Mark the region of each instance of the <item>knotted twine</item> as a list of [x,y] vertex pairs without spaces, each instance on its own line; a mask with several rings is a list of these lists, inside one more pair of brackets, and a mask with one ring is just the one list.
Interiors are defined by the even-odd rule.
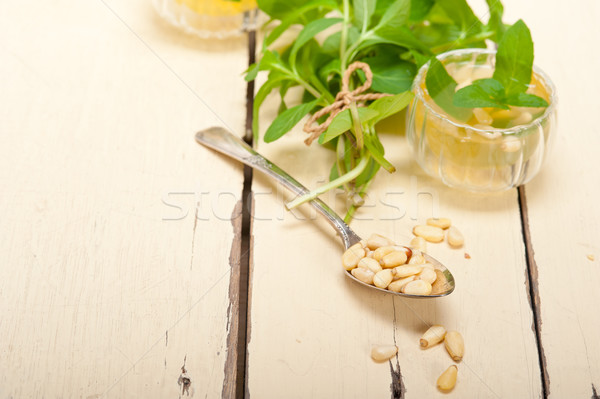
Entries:
[[[341,112],[349,108],[352,103],[356,103],[359,107],[364,106],[364,101],[374,100],[391,95],[384,93],[374,93],[360,94],[366,91],[371,87],[373,75],[368,64],[358,61],[348,66],[342,78],[342,90],[336,95],[335,102],[330,105],[323,108],[312,115],[306,123],[303,130],[311,135],[304,141],[308,146],[323,133],[329,126],[335,117]],[[351,91],[349,89],[349,84],[352,74],[360,68],[365,74],[365,80],[364,84]],[[313,125],[317,120],[328,113],[329,117],[321,124]]]

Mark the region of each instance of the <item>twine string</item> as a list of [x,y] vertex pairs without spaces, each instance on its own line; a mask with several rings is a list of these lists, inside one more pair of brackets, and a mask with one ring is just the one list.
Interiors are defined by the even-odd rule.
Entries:
[[[311,116],[304,126],[303,131],[311,135],[304,141],[308,146],[323,133],[329,126],[335,117],[341,112],[349,108],[352,103],[356,103],[359,107],[364,106],[364,101],[374,100],[391,95],[384,93],[370,93],[362,94],[371,87],[373,75],[368,64],[358,61],[348,66],[342,78],[342,86],[341,91],[337,94],[334,102],[318,111]],[[359,69],[365,73],[365,81],[362,85],[351,91],[349,89],[350,76]],[[328,118],[321,124],[316,123],[318,119],[327,114],[329,114]]]

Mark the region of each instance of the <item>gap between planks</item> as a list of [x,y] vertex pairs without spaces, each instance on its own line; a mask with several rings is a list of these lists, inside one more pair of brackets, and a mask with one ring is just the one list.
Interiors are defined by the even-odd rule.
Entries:
[[[238,290],[239,299],[238,328],[237,335],[238,339],[236,348],[237,356],[235,387],[235,399],[242,399],[247,396],[246,385],[248,330],[249,276],[251,253],[251,229],[252,189],[253,171],[249,166],[244,166],[244,181],[242,195],[242,220],[241,227],[240,264]],[[249,145],[253,145],[252,123],[253,119],[254,87],[254,81],[248,81],[246,95],[246,115],[244,139]],[[255,62],[256,42],[256,32],[252,30],[247,33],[248,43],[248,67]]]
[[538,286],[538,268],[535,259],[529,226],[528,213],[525,186],[522,185],[518,187],[518,200],[520,212],[523,240],[525,244],[526,266],[527,266],[526,279],[528,297],[532,311],[533,317],[533,329],[535,333],[542,385],[542,390],[543,398],[547,399],[550,393],[550,382],[541,335],[542,320],[541,319],[541,305]]

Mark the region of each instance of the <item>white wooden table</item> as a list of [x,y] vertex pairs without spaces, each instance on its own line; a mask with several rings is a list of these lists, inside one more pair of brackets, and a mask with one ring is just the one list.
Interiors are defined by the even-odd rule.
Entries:
[[[252,37],[211,43],[181,34],[163,23],[145,0],[36,1],[2,2],[0,11],[0,398],[331,398],[444,397],[435,388],[436,377],[452,363],[441,346],[423,352],[417,340],[429,324],[438,323],[463,333],[467,351],[459,367],[459,382],[449,398],[597,398],[600,387],[600,214],[598,210],[600,129],[596,120],[600,57],[593,45],[600,34],[600,3],[592,0],[578,2],[505,0],[508,21],[524,18],[536,41],[536,61],[553,79],[559,91],[560,132],[549,160],[541,174],[524,188],[489,197],[454,191],[429,178],[410,159],[406,142],[393,119],[380,127],[389,156],[399,171],[392,175],[380,173],[353,225],[361,236],[376,231],[401,241],[409,237],[412,226],[433,215],[449,216],[468,238],[463,252],[430,243],[430,253],[450,266],[457,280],[457,291],[442,300],[407,300],[371,292],[344,278],[340,264],[341,246],[331,229],[305,206],[293,213],[284,212],[280,202],[290,196],[261,175],[244,176],[243,167],[194,144],[193,132],[212,125],[223,125],[244,136],[247,124],[247,87],[240,74],[247,67]],[[258,149],[311,188],[327,178],[332,154],[316,145],[309,148],[303,145],[299,127],[279,142]],[[390,363],[376,364],[369,357],[370,345],[396,343],[400,355]],[[263,128],[274,115],[275,101],[261,113]],[[327,195],[322,198],[341,211],[339,199]]]

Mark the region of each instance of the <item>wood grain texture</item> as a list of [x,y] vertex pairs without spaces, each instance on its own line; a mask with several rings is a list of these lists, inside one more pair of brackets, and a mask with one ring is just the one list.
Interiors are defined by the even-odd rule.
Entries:
[[[411,160],[404,137],[396,133],[383,136],[388,156],[398,170],[394,175],[380,174],[373,185],[366,205],[358,213],[353,226],[362,237],[376,231],[405,244],[410,239],[412,227],[433,215],[450,217],[467,238],[464,250],[452,250],[445,244],[429,244],[429,252],[450,267],[456,278],[458,288],[450,297],[437,300],[406,300],[370,291],[346,278],[340,262],[342,244],[328,225],[306,206],[287,214],[281,204],[291,196],[256,173],[254,182],[253,259],[248,362],[248,390],[251,398],[319,398],[446,397],[435,388],[436,378],[453,363],[442,346],[422,351],[417,341],[430,324],[438,323],[461,332],[465,336],[466,354],[459,366],[459,381],[453,393],[456,397],[541,397],[541,384],[536,345],[526,287],[526,265],[516,190],[490,197],[471,195],[447,189],[424,175]],[[261,144],[259,149],[310,188],[324,183],[334,154],[314,144],[310,149],[301,142],[305,135],[297,129],[272,145]],[[396,343],[400,354],[391,363],[377,364],[370,359],[370,345]],[[402,131],[404,122],[396,118],[381,126],[381,132]],[[278,106],[273,100],[262,115],[264,128]],[[340,209],[342,199],[332,194],[321,198]],[[472,259],[465,259],[465,251]]]
[[[600,212],[597,207],[600,176],[596,151],[600,146],[600,130],[596,121],[597,109],[595,97],[600,90],[600,82],[595,77],[600,60],[599,53],[588,46],[585,38],[600,37],[597,21],[600,16],[600,3],[592,1],[567,3],[534,1],[526,4],[512,0],[506,2],[506,9],[515,9],[510,15],[520,14],[530,26],[536,45],[536,63],[548,73],[558,88],[559,104],[559,131],[548,161],[539,176],[526,186],[529,225],[535,262],[538,269],[538,285],[540,301],[541,339],[546,358],[550,398],[579,397],[593,397],[600,386],[600,343],[598,339],[600,316],[596,306],[600,301],[600,293],[597,288],[600,282]],[[587,255],[593,255],[595,260],[588,259]]]
[[245,83],[238,77],[247,65],[246,40],[219,43],[222,48],[182,35],[163,24],[146,1],[97,1],[83,2],[62,0],[51,2],[4,2],[0,7],[0,132],[0,314],[0,398],[102,398],[179,397],[184,386],[177,383],[185,363],[191,397],[221,397],[226,374],[232,361],[228,337],[234,318],[230,293],[230,254],[240,250],[234,237],[239,226],[232,223],[243,185],[242,168],[194,144],[193,135],[199,128],[226,124],[242,136],[245,110]]

